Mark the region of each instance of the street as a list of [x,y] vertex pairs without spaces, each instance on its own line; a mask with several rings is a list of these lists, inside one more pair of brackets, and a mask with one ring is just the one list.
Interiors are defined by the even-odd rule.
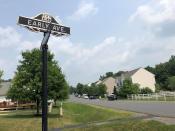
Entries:
[[76,97],[72,95],[71,94],[69,101],[73,102],[77,102],[80,103],[96,105],[111,108],[116,109],[120,109],[130,111],[141,113],[150,114],[157,116],[164,117],[174,117],[175,119],[175,102],[151,101],[135,101],[119,100],[115,101],[101,100],[98,99],[94,100],[85,99]]

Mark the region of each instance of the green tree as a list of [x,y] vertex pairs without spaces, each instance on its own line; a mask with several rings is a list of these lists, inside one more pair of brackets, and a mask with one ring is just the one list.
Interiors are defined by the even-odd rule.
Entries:
[[139,92],[139,85],[137,84],[133,84],[131,80],[129,79],[127,79],[123,81],[123,85],[120,89],[119,94],[121,97],[125,97],[126,99],[127,95],[132,94],[138,94]]
[[154,74],[155,74],[155,68],[149,66],[148,65],[145,69],[150,72]]
[[171,76],[173,77],[169,77],[168,80],[168,90],[173,91],[175,91],[175,76]]
[[88,87],[89,89],[88,85],[83,85],[83,94],[88,94]]
[[79,83],[78,83],[76,87],[76,93],[79,93],[77,94],[82,95],[83,94],[84,86],[83,84]]
[[126,72],[122,71],[119,71],[113,75],[115,76],[113,77],[122,76],[120,75]]
[[157,82],[155,85],[155,92],[158,92],[156,93],[160,92],[161,87],[160,86]]
[[2,87],[1,82],[2,82],[3,70],[0,70],[0,89]]
[[76,88],[72,86],[70,86],[69,89],[69,93],[72,94],[76,93]]
[[101,76],[100,76],[99,80],[104,80],[106,78],[110,77],[114,77],[114,76],[113,72],[106,72],[106,74]]
[[106,74],[106,78],[111,77],[113,77],[113,72],[107,72]]
[[175,56],[171,56],[171,57],[167,63],[166,62],[167,68],[166,69],[170,77],[171,76],[175,76]]
[[103,95],[107,93],[106,91],[107,89],[106,85],[102,84],[98,84],[100,85],[96,85],[98,86],[94,88],[98,88],[95,90],[97,91],[97,95],[102,97],[102,98],[106,97]]
[[151,72],[155,74],[156,82],[158,84],[160,88],[158,89],[165,90],[169,90],[168,83],[168,78],[174,76],[175,76],[175,56],[171,56],[171,57],[168,62],[161,63],[156,65],[155,68],[148,66],[144,69],[146,69]]
[[[13,100],[24,101],[31,101],[36,102],[37,106],[37,114],[39,114],[39,106],[41,103],[41,94],[42,90],[41,77],[41,51],[38,49],[34,49],[30,51],[28,50],[22,53],[22,60],[19,61],[20,64],[18,65],[17,70],[14,77],[12,81],[12,85],[9,91],[7,97],[13,99]],[[68,96],[68,85],[62,72],[56,61],[54,59],[54,55],[49,52],[48,53],[48,98],[53,100],[55,100],[53,101],[66,99]]]
[[154,92],[149,88],[147,87],[140,90],[141,95],[142,94],[149,94]]
[[2,80],[3,72],[4,71],[0,70],[0,89],[2,86],[1,84]]
[[167,86],[167,80],[170,75],[169,74],[168,70],[166,69],[168,69],[167,64],[168,63],[162,63],[158,65],[156,65],[155,72],[155,77],[157,82],[161,87],[163,90],[166,90]]
[[88,89],[88,96],[95,96],[99,93],[97,93],[97,89],[96,86],[90,86]]

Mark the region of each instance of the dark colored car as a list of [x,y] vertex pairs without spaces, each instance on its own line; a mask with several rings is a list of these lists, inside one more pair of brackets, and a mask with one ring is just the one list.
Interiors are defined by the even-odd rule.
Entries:
[[99,97],[97,96],[89,96],[89,99],[97,99]]
[[76,93],[73,95],[76,97],[78,97],[78,94]]
[[117,100],[117,96],[112,94],[112,95],[107,96],[108,100]]

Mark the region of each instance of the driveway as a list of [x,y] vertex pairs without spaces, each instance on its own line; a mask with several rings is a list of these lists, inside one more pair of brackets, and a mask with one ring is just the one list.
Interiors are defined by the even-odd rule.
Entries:
[[137,112],[140,113],[150,114],[155,116],[164,117],[170,117],[175,118],[175,102],[151,101],[133,101],[121,100],[115,101],[101,100],[95,99],[97,100],[91,100],[87,99],[79,98],[76,97],[71,95],[69,101],[73,102],[77,102],[80,103],[96,105],[111,108],[116,109],[120,109],[124,110]]

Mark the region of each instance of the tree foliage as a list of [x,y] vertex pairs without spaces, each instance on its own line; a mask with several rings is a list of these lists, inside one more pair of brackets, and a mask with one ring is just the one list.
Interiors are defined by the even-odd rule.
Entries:
[[3,80],[2,81],[3,72],[4,71],[0,70],[0,89],[1,87],[1,83]]
[[97,95],[102,97],[103,99],[105,97],[104,94],[108,93],[106,92],[107,88],[104,84],[100,84],[98,85],[97,85],[96,89],[97,87],[97,92],[98,94]]
[[173,77],[169,77],[168,80],[168,89],[171,91],[175,91],[175,76],[171,76]]
[[69,86],[69,93],[72,94],[76,93],[76,88],[72,86]]
[[175,76],[175,56],[171,56],[171,57],[168,62],[157,64],[154,68],[149,66],[145,68],[149,71],[155,74],[156,82],[160,87],[160,89],[165,90],[170,90],[172,89],[168,87],[168,82],[169,84],[168,79],[170,77]]
[[125,97],[126,99],[127,95],[132,94],[138,94],[139,92],[139,85],[137,84],[133,84],[131,80],[129,79],[127,79],[123,81],[123,85],[120,89],[119,91],[119,95],[122,97]]
[[125,72],[126,71],[119,71],[116,73],[110,72],[106,72],[105,75],[101,75],[99,79],[100,80],[104,80],[105,78],[112,77],[114,78],[121,75],[121,74]]
[[79,83],[78,83],[76,87],[76,93],[80,94],[81,96],[83,94],[84,86],[83,84]]
[[93,83],[92,85],[91,83],[91,86],[86,85],[79,83],[78,83],[75,90],[76,90],[76,93],[80,95],[87,94],[89,96],[99,96],[104,97],[104,96],[106,93],[107,88],[106,87],[104,84],[99,84],[97,85]]
[[150,89],[151,88],[146,87],[140,90],[141,95],[142,94],[149,94],[154,92]]
[[[17,70],[14,77],[12,81],[12,86],[9,91],[8,94],[8,98],[10,98],[14,100],[23,101],[30,101],[37,102],[37,112],[38,114],[39,105],[41,102],[41,94],[42,90],[41,77],[41,51],[38,49],[32,49],[34,50],[22,52],[22,58],[19,62],[19,65],[17,66]],[[56,61],[54,59],[54,55],[49,52],[48,53],[48,98],[50,99],[54,99],[54,101],[61,99],[66,99],[68,96],[68,85],[62,72]]]

